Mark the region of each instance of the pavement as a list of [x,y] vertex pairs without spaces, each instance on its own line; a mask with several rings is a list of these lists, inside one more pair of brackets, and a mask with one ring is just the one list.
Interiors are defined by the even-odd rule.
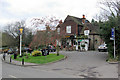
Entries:
[[0,53],[0,80],[2,79],[2,60],[1,59],[2,55]]
[[[3,66],[2,71],[2,78],[9,78],[8,79],[9,80],[9,79],[12,80],[23,80],[25,79],[18,79],[20,78],[31,78],[33,79],[31,80],[35,80],[32,78],[35,78],[35,79],[38,78],[75,78],[75,76],[71,75],[69,75],[65,74],[52,71],[48,71],[40,69],[37,69],[29,67],[17,66],[4,63],[2,63],[2,68]],[[10,79],[11,78],[19,78],[17,79]],[[6,79],[4,79],[6,80],[8,80]]]
[[[85,52],[71,51],[60,51],[60,54],[62,54],[68,57],[67,58],[67,59],[57,62],[51,64],[39,65],[31,63],[25,63],[25,65],[31,68],[39,70],[44,70],[50,72],[52,71],[53,72],[69,75],[76,76],[76,78],[80,78],[82,77],[89,78],[93,77],[91,78],[118,78],[118,64],[110,64],[107,62],[106,61],[108,54],[107,52],[90,51]],[[22,65],[21,62],[13,60],[12,59],[12,64],[19,65],[21,66]],[[6,58],[5,62],[9,63],[10,61],[10,55],[7,55]]]
[[5,57],[5,61],[2,57],[2,61],[13,65],[23,66],[37,66],[39,64],[30,63],[24,62],[24,65],[22,65],[22,62],[21,61],[17,61],[13,59],[12,59],[10,63],[10,56],[12,55],[8,55],[6,52]]

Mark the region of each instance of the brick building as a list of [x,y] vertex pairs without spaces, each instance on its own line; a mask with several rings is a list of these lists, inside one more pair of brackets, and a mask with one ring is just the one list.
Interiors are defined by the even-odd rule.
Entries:
[[85,16],[84,14],[82,18],[80,18],[68,15],[64,21],[65,22],[60,21],[60,22],[56,29],[57,29],[58,35],[63,36],[63,37],[62,39],[58,41],[61,47],[66,48],[68,46],[69,46],[73,47],[77,45],[79,46],[81,42],[79,41],[85,40],[84,36],[83,38],[80,38],[80,36],[83,36],[85,31],[89,31],[89,36],[88,34],[86,39],[90,42],[88,42],[88,46],[89,50],[93,49],[97,49],[97,48],[102,42],[102,40],[99,35],[96,29],[97,27],[92,25],[85,17]]
[[[76,48],[76,51],[78,47],[83,43],[87,43],[86,47],[87,45],[86,49],[93,50],[93,49],[97,50],[98,46],[103,43],[102,39],[100,37],[98,32],[97,31],[98,26],[97,28],[97,26],[93,26],[85,17],[85,16],[84,14],[82,18],[80,18],[68,15],[64,21],[63,23],[62,21],[62,19],[59,23],[56,28],[56,30],[50,30],[50,28],[48,27],[45,29],[47,30],[37,31],[37,33],[34,37],[32,42],[31,42],[30,46],[38,46],[42,45],[51,44],[55,46],[58,45],[62,48],[67,48],[69,47]],[[46,38],[46,35],[50,35],[48,36]],[[48,32],[50,33],[45,33]],[[86,34],[88,35],[85,35]]]

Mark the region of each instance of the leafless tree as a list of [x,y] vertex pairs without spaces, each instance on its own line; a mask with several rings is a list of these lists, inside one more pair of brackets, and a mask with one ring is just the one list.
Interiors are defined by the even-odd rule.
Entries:
[[38,30],[35,36],[34,37],[34,38],[31,44],[30,43],[30,47],[32,44],[36,44],[36,46],[42,45],[46,45],[47,47],[47,45],[52,43],[55,42],[56,36],[56,29],[55,31],[57,24],[58,26],[59,20],[60,19],[55,18],[57,17],[51,16],[52,17],[48,16],[46,17],[38,18],[34,18],[31,20],[32,26],[36,27],[40,29],[41,29],[42,26],[44,26],[45,30]]
[[96,19],[100,21],[107,21],[109,16],[113,16],[113,17],[117,16],[115,15],[120,16],[120,1],[118,0],[100,0],[100,2],[98,2],[99,7],[101,8],[101,12],[95,16]]
[[33,18],[31,21],[32,25],[30,26],[32,26],[40,28],[42,26],[44,26],[44,28],[48,27],[49,25],[50,29],[55,30],[56,29],[56,25],[59,23],[59,19],[58,19],[54,16],[45,16],[47,17],[37,18]]

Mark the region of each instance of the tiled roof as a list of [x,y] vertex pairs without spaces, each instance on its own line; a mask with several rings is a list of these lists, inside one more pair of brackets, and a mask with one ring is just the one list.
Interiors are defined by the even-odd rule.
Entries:
[[[68,17],[69,18],[75,22],[80,25],[84,25],[82,24],[82,20],[85,18],[80,18],[68,15],[66,19],[65,19],[66,21]],[[86,24],[87,23],[90,21],[86,20]]]

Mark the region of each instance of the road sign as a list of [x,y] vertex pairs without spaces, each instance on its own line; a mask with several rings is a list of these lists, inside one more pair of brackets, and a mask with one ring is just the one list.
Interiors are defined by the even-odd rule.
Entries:
[[114,40],[114,59],[116,57],[115,48],[115,27],[111,29],[111,36],[110,40]]
[[114,28],[112,28],[111,31],[111,37],[114,38]]

